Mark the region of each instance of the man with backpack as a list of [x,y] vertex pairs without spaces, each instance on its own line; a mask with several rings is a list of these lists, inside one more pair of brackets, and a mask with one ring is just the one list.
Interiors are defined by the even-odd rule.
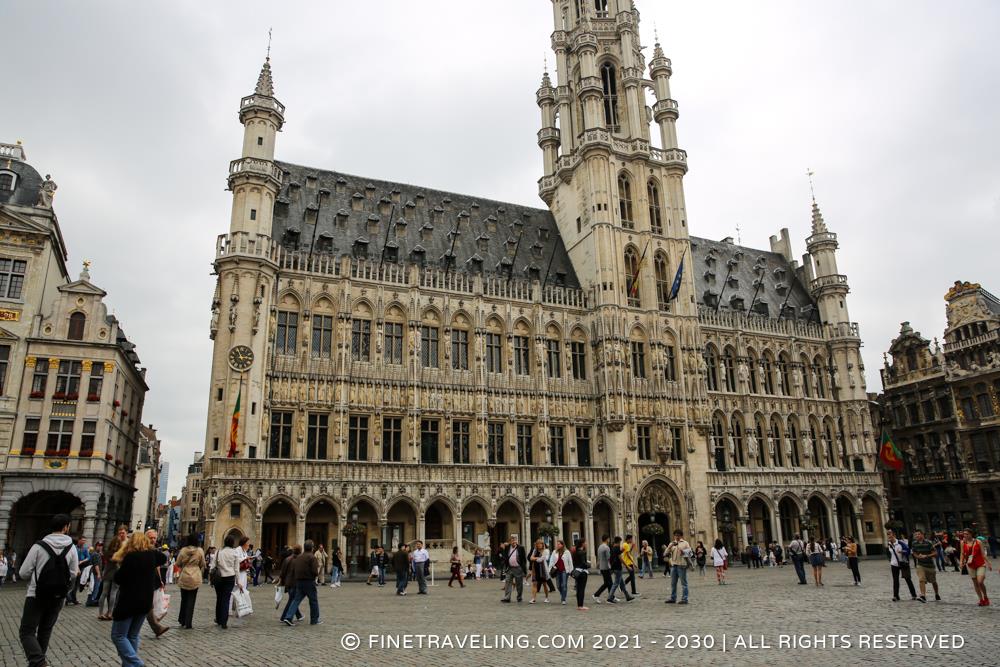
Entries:
[[789,556],[792,561],[800,585],[806,585],[806,578],[804,566],[804,557],[805,547],[800,535],[796,534],[790,543],[788,549]]
[[69,534],[71,519],[69,515],[59,514],[53,517],[50,523],[51,533],[31,547],[21,566],[19,574],[28,584],[19,633],[21,642],[30,667],[42,667],[47,665],[46,652],[50,637],[71,586],[75,586],[79,570],[78,556],[72,539]]

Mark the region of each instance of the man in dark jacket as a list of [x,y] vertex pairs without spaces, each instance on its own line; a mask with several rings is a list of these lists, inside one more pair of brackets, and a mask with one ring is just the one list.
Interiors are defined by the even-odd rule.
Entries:
[[[302,550],[301,545],[294,545],[294,547],[286,549],[281,556],[283,556],[279,572],[278,582],[285,590],[288,596],[285,608],[282,613],[282,619],[291,607],[292,601],[295,595],[295,587],[296,583],[292,575],[292,564],[296,557],[301,554]],[[302,616],[301,611],[297,610],[294,614],[296,620],[301,620]]]
[[396,579],[396,594],[402,596],[406,595],[405,590],[407,586],[410,568],[409,546],[401,543],[397,551],[393,554],[392,563]]
[[295,595],[288,610],[282,616],[282,622],[289,626],[293,626],[292,617],[297,611],[302,600],[308,597],[310,609],[310,625],[316,625],[322,623],[320,617],[316,582],[319,572],[318,562],[313,552],[314,544],[312,540],[308,540],[304,543],[302,553],[293,559],[290,565],[291,575],[295,582]]
[[504,592],[504,597],[500,602],[511,603],[512,588],[516,585],[517,601],[521,603],[523,596],[523,587],[525,571],[527,566],[527,557],[524,547],[519,545],[517,536],[512,536],[507,546],[500,555],[501,562],[507,566],[506,582]]

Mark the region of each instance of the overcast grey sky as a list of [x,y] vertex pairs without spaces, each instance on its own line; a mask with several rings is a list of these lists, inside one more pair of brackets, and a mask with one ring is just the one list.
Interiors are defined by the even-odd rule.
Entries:
[[[272,58],[277,96],[287,107],[287,124],[278,139],[277,156],[283,160],[540,206],[536,189],[542,161],[535,137],[540,123],[534,97],[553,26],[550,0],[302,2],[7,2],[0,2],[3,66],[0,141],[23,139],[30,163],[59,184],[56,206],[75,272],[83,259],[93,259],[92,278],[103,288],[150,373],[144,420],[158,428],[171,469],[170,494],[177,494],[194,451],[202,449],[211,345],[208,335],[215,236],[228,230],[230,202],[225,183],[228,161],[240,155],[242,132],[236,114],[240,97],[251,92],[265,52],[267,27],[274,27]],[[850,277],[850,315],[861,324],[869,388],[878,391],[881,356],[904,319],[930,338],[944,328],[944,294],[955,279],[970,280],[1000,292],[996,255],[1000,242],[1000,3],[987,0],[957,2],[844,0],[727,2],[639,0],[643,43],[652,48],[654,25],[674,66],[673,95],[680,102],[679,142],[689,153],[690,172],[685,181],[690,231],[713,239],[740,233],[744,244],[762,248],[779,228],[788,227],[800,256],[809,230],[810,206],[806,168],[816,170],[816,193],[828,224],[840,236],[840,269]]]

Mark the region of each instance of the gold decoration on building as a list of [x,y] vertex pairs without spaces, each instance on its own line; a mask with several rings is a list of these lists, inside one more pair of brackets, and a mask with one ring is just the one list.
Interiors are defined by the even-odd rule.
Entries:
[[82,370],[89,373],[91,370],[93,366],[93,361],[91,360],[84,360],[82,363]]
[[50,370],[54,370],[58,369],[60,360],[57,358],[50,358],[49,361],[49,368]]
[[28,356],[25,360],[25,368],[33,368],[36,366],[37,358],[33,356]]
[[114,363],[110,362],[105,362],[104,365],[104,373],[110,373],[114,371]]
[[953,287],[945,294],[945,300],[949,301],[967,291],[975,291],[981,289],[981,284],[960,281],[956,281]]

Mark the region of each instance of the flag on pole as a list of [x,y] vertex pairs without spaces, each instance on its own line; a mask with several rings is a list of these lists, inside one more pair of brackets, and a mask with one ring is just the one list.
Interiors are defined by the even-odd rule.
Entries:
[[649,242],[647,242],[646,246],[638,262],[634,276],[632,276],[632,280],[627,292],[630,297],[634,298],[638,296],[641,271],[649,248]]
[[681,285],[684,266],[684,261],[686,254],[686,250],[684,255],[683,255],[674,278],[669,295],[668,301],[671,301],[677,298]]
[[227,456],[229,458],[234,458],[237,453],[237,446],[240,415],[242,386],[240,388],[231,421],[230,436],[230,444]]
[[892,440],[886,430],[883,430],[879,454],[879,458],[883,465],[898,472],[902,471],[904,464],[901,452]]

